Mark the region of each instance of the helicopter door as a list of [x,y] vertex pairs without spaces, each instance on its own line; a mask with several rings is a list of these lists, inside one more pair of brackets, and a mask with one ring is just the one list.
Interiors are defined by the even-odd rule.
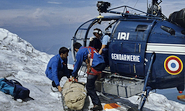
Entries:
[[122,75],[131,76],[135,76],[135,75],[144,77],[144,62],[145,50],[148,36],[152,26],[153,22],[152,20],[144,20],[140,21],[134,20],[135,21],[122,20],[124,21],[119,21],[119,22],[113,33],[114,33],[111,39],[111,42],[109,46],[109,59],[110,67],[112,72],[118,73]]

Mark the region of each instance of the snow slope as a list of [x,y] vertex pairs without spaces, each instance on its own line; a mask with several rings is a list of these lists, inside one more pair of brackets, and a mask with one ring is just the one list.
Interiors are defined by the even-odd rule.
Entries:
[[[33,111],[63,111],[63,110],[59,93],[53,93],[50,89],[51,85],[51,81],[45,76],[45,69],[47,64],[49,60],[53,55],[49,55],[43,52],[41,52],[35,49],[34,48],[31,44],[5,29],[0,28],[0,78],[7,77],[5,78],[11,79],[15,79],[19,81],[22,85],[29,89],[30,89],[30,96],[35,99],[33,100],[29,100],[25,102],[21,102],[13,100],[11,96],[3,93],[4,92],[0,92],[0,111],[26,111],[24,110]],[[146,102],[144,110],[146,111],[150,110],[163,111],[184,111],[185,109],[185,105],[172,101],[168,100],[165,96],[154,93],[151,93],[149,97],[147,102]],[[127,99],[123,98],[113,100],[119,102],[117,103],[122,103],[126,101],[128,103],[134,105],[139,103],[138,96],[134,96]],[[88,111],[88,107],[92,106],[91,102],[90,101],[86,101],[88,106],[86,106],[85,111]],[[61,84],[62,86],[67,78],[63,78]],[[102,105],[104,105],[109,102],[105,101],[102,101]],[[118,111],[120,110],[116,109],[113,111]],[[122,111],[124,108],[124,106],[122,106]]]

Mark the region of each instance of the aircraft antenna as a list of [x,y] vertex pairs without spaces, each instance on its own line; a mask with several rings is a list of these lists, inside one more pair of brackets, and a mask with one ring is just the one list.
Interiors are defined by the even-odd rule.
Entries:
[[134,6],[134,9],[137,4],[139,0],[137,0]]
[[[139,0],[137,0],[134,6],[134,9],[137,4]],[[133,8],[132,11],[133,13]]]
[[147,10],[148,8],[148,0],[147,1]]

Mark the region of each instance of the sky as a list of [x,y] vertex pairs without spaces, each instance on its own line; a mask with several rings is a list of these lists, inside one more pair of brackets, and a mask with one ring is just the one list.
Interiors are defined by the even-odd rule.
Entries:
[[[98,0],[0,0],[0,28],[5,28],[11,32],[16,34],[20,37],[29,42],[37,49],[41,51],[45,52],[49,54],[57,54],[60,47],[64,46],[69,48],[71,45],[71,38],[73,37],[76,30],[81,24],[89,20],[98,16],[98,12],[97,9],[96,4]],[[127,5],[141,10],[146,11],[147,6],[147,0],[115,0],[105,0],[111,3],[111,8],[123,5]],[[177,11],[185,7],[185,2],[181,2],[184,0],[164,0],[161,4],[163,13],[168,17],[171,12]],[[148,1],[151,4],[151,0]]]

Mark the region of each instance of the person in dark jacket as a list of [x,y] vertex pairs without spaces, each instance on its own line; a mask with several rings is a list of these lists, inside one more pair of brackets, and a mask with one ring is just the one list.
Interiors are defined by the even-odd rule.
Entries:
[[[87,68],[87,75],[88,73],[86,87],[88,95],[91,97],[92,102],[94,106],[95,107],[90,108],[90,110],[101,110],[103,109],[101,103],[101,102],[97,94],[96,93],[95,86],[95,82],[98,77],[101,73],[102,69],[103,71],[105,67],[105,63],[103,58],[97,51],[96,53],[96,49],[91,47],[81,47],[83,46],[79,43],[77,42],[73,44],[73,49],[77,52],[76,57],[76,62],[74,66],[74,69],[72,73],[72,78],[70,80],[74,81],[78,74],[77,74],[81,66],[83,61],[86,62]],[[90,58],[94,60],[91,62],[90,63]],[[92,55],[93,53],[94,55]],[[93,58],[91,57],[93,56]]]
[[47,77],[51,80],[52,80],[52,88],[51,88],[53,92],[57,91],[61,92],[62,91],[62,87],[60,85],[60,81],[63,76],[67,76],[67,78],[70,78],[70,74],[67,66],[67,58],[69,50],[65,47],[61,47],[59,50],[59,54],[56,55],[52,57],[47,65],[47,67],[45,73]]
[[100,30],[102,29],[96,28],[93,30],[93,33],[97,39],[100,39],[102,43],[101,46],[100,51],[99,49],[99,54],[102,54],[103,51],[107,46],[110,40],[110,38],[108,34],[107,33],[103,34],[104,33]]
[[99,39],[95,37],[93,38],[91,38],[89,44],[89,46],[94,47],[99,53],[99,51],[101,48],[102,44],[100,40],[101,39]]

